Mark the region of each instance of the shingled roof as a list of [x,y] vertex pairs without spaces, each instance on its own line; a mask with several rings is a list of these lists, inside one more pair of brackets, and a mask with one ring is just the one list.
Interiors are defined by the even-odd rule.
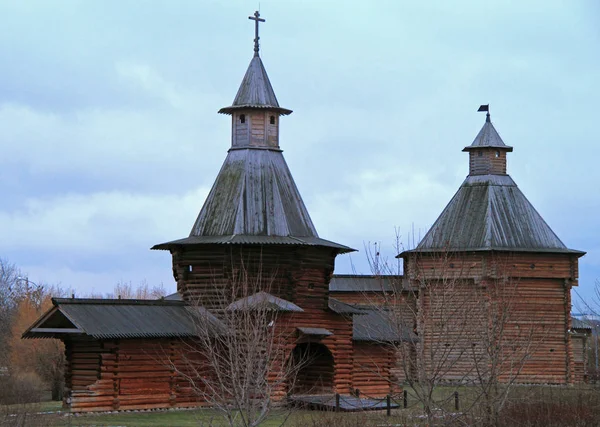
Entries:
[[[510,176],[503,173],[493,173],[478,175],[473,173],[467,177],[446,207],[414,251],[473,251],[488,250],[569,253],[583,255],[584,252],[568,249],[548,225],[517,186]],[[486,122],[471,146],[467,147],[462,151],[485,147],[503,148],[507,151],[512,151],[512,147],[505,145],[489,119],[489,113]]]
[[232,114],[236,109],[259,108],[267,108],[276,112],[282,115],[292,114],[292,110],[280,107],[260,56],[254,56],[249,65],[232,105],[219,110],[219,113],[228,114]]
[[507,151],[512,152],[514,148],[505,144],[497,131],[491,122],[489,112],[486,117],[486,121],[478,134],[471,145],[464,148],[463,151],[469,151],[475,149],[486,147],[493,148],[505,149]]
[[248,148],[240,150],[230,150],[224,163],[192,229],[189,237],[157,245],[151,249],[168,249],[173,246],[200,244],[281,244],[331,247],[342,253],[353,251],[352,248],[319,238],[317,233],[283,156],[280,151]]
[[[169,249],[180,246],[208,244],[234,244],[323,246],[334,249],[339,253],[351,252],[355,250],[319,237],[281,151],[278,147],[246,145],[242,147],[233,146],[229,151],[224,163],[188,237],[156,245],[151,249]],[[292,111],[280,107],[256,47],[256,55],[251,62],[232,106],[221,109],[221,113],[231,114],[236,109],[259,108],[287,115]]]
[[543,219],[508,175],[482,175],[478,176],[468,176],[447,206],[417,247],[416,251],[431,250],[508,250],[512,251],[579,252],[568,249]]

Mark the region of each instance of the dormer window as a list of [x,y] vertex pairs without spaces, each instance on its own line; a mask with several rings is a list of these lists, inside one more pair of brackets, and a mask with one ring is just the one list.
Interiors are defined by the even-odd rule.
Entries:
[[270,118],[270,124],[273,125],[275,124],[275,116],[271,115]]
[[246,119],[245,114],[241,114],[239,117],[240,121],[240,123],[245,123]]

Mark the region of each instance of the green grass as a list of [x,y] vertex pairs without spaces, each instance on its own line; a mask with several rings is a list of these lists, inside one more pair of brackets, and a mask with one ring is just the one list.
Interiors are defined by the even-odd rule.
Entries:
[[[70,420],[65,417],[56,425],[63,426],[91,426],[104,427],[113,426],[136,427],[164,427],[213,426],[225,425],[220,414],[215,411],[206,409],[200,409],[198,410],[184,410],[123,413],[95,415],[90,414],[86,415],[73,416]],[[283,416],[274,415],[262,425],[266,427],[272,427],[279,426],[285,417]]]
[[0,413],[19,413],[26,412],[30,413],[35,412],[57,412],[62,410],[62,402],[58,401],[43,401],[45,402],[22,404],[4,405],[0,405]]

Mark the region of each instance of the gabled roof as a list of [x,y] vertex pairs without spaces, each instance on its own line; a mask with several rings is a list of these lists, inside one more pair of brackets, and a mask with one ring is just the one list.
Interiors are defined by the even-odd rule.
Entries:
[[432,251],[451,250],[455,251],[488,250],[546,252],[585,254],[581,252],[568,249],[543,219],[508,175],[480,175],[467,177],[457,192],[414,251]]
[[201,316],[207,320],[211,330],[209,333],[219,333],[225,331],[225,326],[209,312],[201,308],[190,307],[179,301],[153,300],[95,299],[82,299],[52,298],[53,307],[23,334],[23,338],[38,338],[42,337],[60,338],[70,334],[83,334],[98,339],[137,338],[189,337],[197,335],[197,317]]
[[238,300],[230,304],[226,309],[230,311],[239,310],[251,310],[262,309],[283,312],[303,312],[304,310],[295,304],[270,294],[263,291]]
[[497,131],[491,122],[489,114],[488,113],[486,121],[480,131],[471,145],[464,148],[463,151],[469,151],[474,149],[486,147],[491,148],[499,148],[511,152],[514,148],[505,144]]
[[280,107],[260,56],[254,56],[249,65],[232,105],[219,110],[219,113],[228,114],[232,114],[236,109],[255,108],[264,108],[274,110],[280,114],[285,115],[292,113],[292,110]]
[[332,247],[341,253],[354,251],[350,248],[318,237],[317,233],[283,156],[279,150],[250,149],[230,150],[230,151],[193,227],[189,237],[157,245],[151,249],[166,249],[179,245],[208,244],[285,244]]

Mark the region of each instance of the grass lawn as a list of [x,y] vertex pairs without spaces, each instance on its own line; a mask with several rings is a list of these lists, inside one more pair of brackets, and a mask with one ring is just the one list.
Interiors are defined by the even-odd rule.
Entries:
[[[87,426],[106,427],[110,426],[137,427],[170,427],[213,426],[226,425],[222,420],[220,414],[214,411],[206,409],[200,410],[182,410],[159,412],[160,411],[137,413],[124,413],[100,415],[84,415],[72,417],[70,420],[64,417],[61,419],[59,424],[53,424],[60,426]],[[323,413],[303,411],[296,411],[288,420],[290,426],[297,426],[310,424],[309,420],[315,416],[321,417]],[[273,427],[280,426],[284,419],[284,415],[274,415],[261,425],[265,427]],[[328,413],[329,417],[333,416],[346,417],[350,414],[334,414]]]

